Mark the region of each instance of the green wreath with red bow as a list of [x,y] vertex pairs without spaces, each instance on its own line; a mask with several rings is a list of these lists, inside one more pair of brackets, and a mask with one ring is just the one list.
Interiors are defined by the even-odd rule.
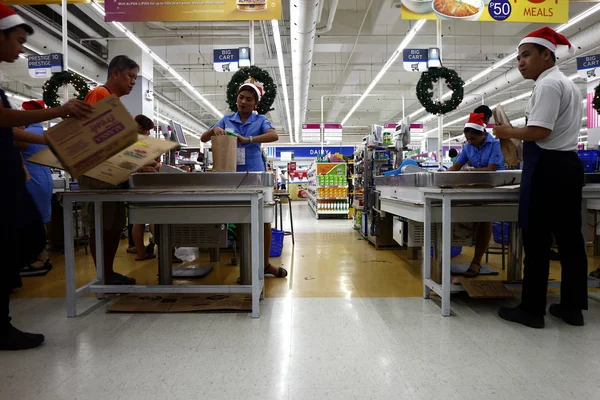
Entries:
[[600,84],[597,85],[594,91],[594,97],[592,101],[592,107],[596,110],[599,115],[600,113]]
[[76,98],[83,101],[90,90],[88,85],[84,78],[77,74],[66,71],[54,73],[51,77],[43,86],[43,100],[47,107],[52,108],[60,107],[61,105],[58,90],[66,84],[71,84],[77,93]]

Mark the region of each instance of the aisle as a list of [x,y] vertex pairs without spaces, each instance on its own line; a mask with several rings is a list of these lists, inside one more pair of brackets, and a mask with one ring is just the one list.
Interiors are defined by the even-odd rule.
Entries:
[[[600,326],[600,296],[592,294],[584,328],[571,327],[552,317],[546,317],[546,329],[538,331],[505,322],[496,316],[497,308],[506,301],[453,298],[453,317],[441,318],[437,302],[421,299],[420,263],[404,264],[401,251],[376,251],[352,231],[349,221],[314,220],[304,204],[294,203],[297,239],[294,249],[288,236],[281,263],[291,267],[290,279],[268,279],[268,297],[261,303],[262,317],[256,320],[243,313],[151,314],[107,314],[103,307],[74,319],[65,318],[65,299],[16,299],[12,305],[14,324],[20,328],[46,334],[47,342],[39,349],[16,353],[0,352],[0,381],[0,398],[24,400],[126,399],[225,400],[307,400],[496,399],[538,398],[549,399],[593,399],[600,390],[597,378],[600,362],[591,348],[596,345]],[[53,271],[46,277],[27,280],[25,294],[41,290],[32,283],[39,282],[44,292],[59,295],[64,286],[60,271]],[[140,279],[152,279],[152,265],[134,265],[126,255],[119,255],[119,269],[130,265]],[[235,267],[216,267],[213,278],[234,279],[237,273]],[[79,253],[78,275],[90,274],[83,251]],[[82,299],[84,308],[97,300]],[[549,302],[556,302],[558,297],[551,294]]]

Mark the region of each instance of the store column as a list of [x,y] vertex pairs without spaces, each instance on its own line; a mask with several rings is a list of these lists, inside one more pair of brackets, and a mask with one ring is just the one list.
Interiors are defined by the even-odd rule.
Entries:
[[118,40],[120,41],[111,41],[109,47],[109,59],[119,55],[126,55],[135,61],[140,65],[140,69],[137,81],[131,93],[127,96],[122,97],[121,100],[124,105],[133,116],[141,114],[153,119],[154,111],[153,86],[153,60],[151,56],[132,43]]

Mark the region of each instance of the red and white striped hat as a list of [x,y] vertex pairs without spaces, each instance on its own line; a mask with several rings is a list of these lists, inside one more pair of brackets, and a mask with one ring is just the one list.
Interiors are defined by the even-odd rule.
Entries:
[[465,128],[470,128],[483,132],[485,129],[485,125],[484,119],[485,115],[482,113],[470,113],[469,119],[467,123],[465,124]]
[[535,31],[531,33],[521,40],[519,47],[524,44],[528,43],[532,43],[540,45],[547,48],[553,52],[556,52],[558,45],[566,45],[569,49],[569,53],[573,53],[575,50],[571,44],[567,37],[559,33],[548,27],[544,27]]
[[238,94],[239,93],[245,88],[250,88],[256,92],[258,96],[258,101],[260,101],[262,97],[263,91],[262,93],[262,88],[250,82],[249,82],[242,84],[238,90]]
[[30,36],[34,32],[32,27],[25,22],[25,20],[12,9],[7,6],[3,3],[0,3],[0,30],[2,31],[13,28],[18,26],[22,26]]

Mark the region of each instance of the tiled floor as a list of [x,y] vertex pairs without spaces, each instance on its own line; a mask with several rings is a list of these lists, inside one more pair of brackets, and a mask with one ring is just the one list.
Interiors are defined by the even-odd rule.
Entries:
[[[412,399],[597,399],[600,392],[600,358],[595,350],[600,339],[600,295],[592,292],[585,327],[573,328],[552,317],[547,317],[545,330],[534,330],[505,322],[496,316],[496,309],[506,301],[469,299],[465,296],[453,297],[453,317],[441,318],[437,301],[419,298],[420,278],[418,269],[411,270],[411,264],[399,264],[399,252],[376,252],[348,231],[349,221],[314,221],[300,203],[296,208],[297,243],[293,252],[287,242],[282,263],[292,270],[291,280],[268,280],[274,296],[268,297],[261,305],[263,315],[257,320],[244,313],[176,314],[107,314],[102,307],[72,320],[65,318],[64,298],[18,298],[11,304],[16,327],[46,334],[47,342],[39,349],[16,353],[0,352],[0,399],[128,399],[289,400]],[[48,291],[57,291],[62,282],[47,280]],[[97,302],[92,297],[80,300],[83,309]],[[34,290],[34,279],[21,295]],[[234,270],[222,274],[223,280],[235,275]],[[404,287],[391,289],[404,280]]]

